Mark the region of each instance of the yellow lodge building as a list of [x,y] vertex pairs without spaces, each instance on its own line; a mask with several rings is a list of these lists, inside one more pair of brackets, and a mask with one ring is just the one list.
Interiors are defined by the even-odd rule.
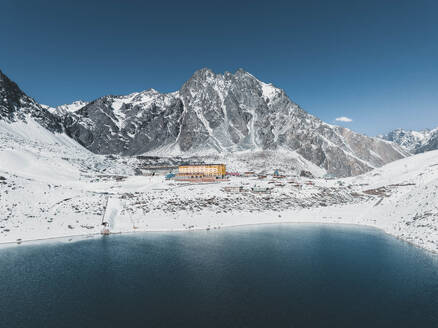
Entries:
[[222,176],[222,177],[226,175],[226,168],[225,164],[201,164],[197,165],[182,165],[178,167],[178,175],[191,176],[191,175],[198,176]]

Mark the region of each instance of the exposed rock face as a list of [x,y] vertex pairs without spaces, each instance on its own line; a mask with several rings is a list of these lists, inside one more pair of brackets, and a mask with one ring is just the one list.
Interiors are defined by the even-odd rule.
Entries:
[[416,153],[422,153],[427,151],[436,150],[438,149],[438,129],[432,130],[428,137],[427,141],[423,142],[420,146],[416,148]]
[[94,101],[73,113],[66,113],[64,120],[66,131],[70,136],[95,153],[131,155],[150,153],[165,155],[225,153],[247,150],[268,150],[283,149],[295,151],[307,160],[338,176],[356,175],[408,155],[406,151],[395,145],[377,138],[370,138],[341,127],[329,125],[306,112],[290,100],[283,90],[262,82],[243,70],[239,70],[235,73],[216,74],[207,68],[197,71],[176,93],[162,94],[154,90],[150,90],[125,96],[105,96]]
[[385,135],[379,135],[378,137],[395,143],[403,147],[411,153],[415,154],[438,149],[438,128],[432,130],[425,129],[427,130],[418,131],[399,129],[394,130]]
[[66,113],[64,121],[67,134],[95,153],[106,154],[117,154],[132,155],[144,153],[152,150],[161,145],[165,145],[178,136],[181,116],[183,111],[182,101],[172,95],[163,95],[154,90],[149,90],[144,92],[131,94],[127,96],[108,96],[97,99],[74,113]]
[[53,132],[61,132],[62,128],[61,121],[41,106],[34,100],[26,95],[16,84],[0,71],[0,120],[5,120],[9,122],[21,121],[25,121],[29,118],[31,118],[38,122],[39,124]]

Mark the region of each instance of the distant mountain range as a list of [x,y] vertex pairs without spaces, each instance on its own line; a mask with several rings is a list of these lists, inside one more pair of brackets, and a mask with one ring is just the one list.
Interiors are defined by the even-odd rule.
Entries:
[[77,111],[89,103],[84,101],[79,100],[74,102],[70,104],[66,104],[55,107],[54,108],[46,105],[41,104],[42,107],[48,110],[48,111],[56,116],[60,117],[64,116],[68,113],[71,113]]
[[399,129],[394,130],[385,135],[379,135],[378,137],[383,139],[389,141],[393,142],[403,147],[407,150],[413,154],[422,153],[427,151],[436,150],[438,149],[438,128],[431,130],[428,129],[420,131],[409,130]]
[[337,176],[347,176],[356,175],[409,155],[405,149],[394,143],[362,135],[345,128],[328,124],[309,114],[292,102],[282,89],[260,81],[249,73],[241,69],[233,73],[216,74],[207,68],[195,72],[193,76],[176,92],[164,94],[152,89],[123,96],[104,96],[89,103],[78,102],[53,108],[39,104],[20,90],[17,85],[0,72],[0,118],[9,122],[32,119],[54,133],[65,133],[92,152],[100,154],[136,155],[149,154],[165,156],[225,154],[243,152],[270,152],[278,150],[294,153],[305,161],[316,165]]

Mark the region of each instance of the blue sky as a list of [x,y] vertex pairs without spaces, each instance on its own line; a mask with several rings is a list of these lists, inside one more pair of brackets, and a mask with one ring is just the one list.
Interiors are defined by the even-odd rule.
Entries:
[[354,121],[339,124],[360,132],[373,135],[399,127],[417,129],[438,127],[438,1],[371,0],[353,1],[153,1],[46,1],[40,0],[28,1],[2,0],[0,26],[0,69],[16,82],[27,93],[43,104],[58,105],[79,99],[90,100],[108,94],[123,94],[153,88],[165,92],[177,90],[197,69],[208,67],[217,72],[234,71],[241,66],[264,82],[270,82],[286,91],[289,97],[309,112],[330,123],[334,123],[335,118],[345,116]]

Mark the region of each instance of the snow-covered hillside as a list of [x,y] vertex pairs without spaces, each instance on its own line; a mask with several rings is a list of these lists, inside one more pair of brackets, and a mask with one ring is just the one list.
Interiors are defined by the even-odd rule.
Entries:
[[379,199],[365,215],[370,218],[382,221],[375,223],[389,233],[429,249],[438,251],[438,149],[410,157],[397,161],[358,177],[346,180],[352,184],[364,185],[361,190],[367,189]]
[[[310,179],[295,176],[282,179],[266,179],[231,177],[229,182],[214,184],[188,184],[165,181],[163,177],[134,176],[133,168],[136,160],[111,156],[95,155],[74,142],[63,134],[53,134],[28,118],[27,123],[20,122],[12,123],[0,122],[0,242],[20,242],[28,240],[65,236],[99,234],[102,229],[102,221],[108,222],[111,232],[208,229],[244,224],[299,222],[347,223],[368,225],[380,228],[400,238],[432,251],[438,251],[438,151],[417,155],[397,161],[360,176],[338,180]],[[227,159],[230,170],[244,170],[253,161],[242,153],[239,157]],[[255,186],[273,188],[269,194],[255,194],[249,190]],[[228,193],[223,190],[223,186],[243,186],[244,193]]]
[[[85,225],[90,222],[102,206],[103,193],[109,189],[106,185],[100,188],[98,184],[92,183],[97,176],[112,174],[133,174],[132,166],[121,159],[115,158],[108,160],[105,156],[93,154],[62,133],[53,133],[44,128],[29,115],[25,121],[20,121],[9,123],[0,120],[0,242],[19,239],[11,236],[19,235],[23,238],[30,239],[46,238],[65,235],[68,230],[63,230],[72,222]],[[72,198],[75,203],[74,207],[65,212],[58,205],[66,202]]]

